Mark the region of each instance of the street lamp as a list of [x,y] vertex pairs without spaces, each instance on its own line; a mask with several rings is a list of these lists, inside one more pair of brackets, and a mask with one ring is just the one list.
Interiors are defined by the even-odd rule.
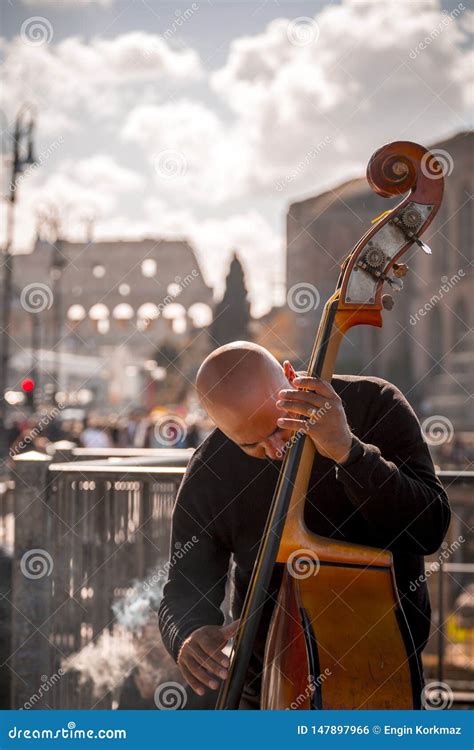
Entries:
[[18,177],[24,169],[36,163],[33,153],[33,136],[35,124],[34,111],[31,105],[24,105],[18,112],[15,122],[13,141],[13,151],[11,163],[11,175],[9,187],[7,215],[6,240],[3,250],[3,289],[1,309],[1,343],[0,370],[0,428],[5,435],[5,420],[7,405],[5,398],[5,392],[8,380],[9,350],[9,328],[11,312],[13,271],[13,256],[11,251],[12,247],[14,230],[14,211],[17,191]]
[[51,374],[53,382],[51,391],[53,399],[53,404],[56,400],[55,394],[60,390],[61,370],[61,348],[63,319],[62,288],[61,284],[63,272],[66,265],[66,259],[63,252],[63,243],[61,227],[62,223],[58,207],[54,203],[50,202],[43,205],[38,211],[38,235],[45,238],[51,247],[51,257],[49,269],[49,276],[51,283],[51,290],[54,301],[51,350],[54,355],[53,366]]
[[61,284],[63,271],[66,265],[66,260],[63,253],[60,215],[57,206],[52,203],[45,206],[43,210],[39,212],[39,224],[44,226],[52,251],[49,272],[54,302],[53,316],[52,345],[52,352],[54,352],[53,370],[51,374],[53,382],[53,403],[57,402],[56,395],[60,389],[61,371],[61,348],[63,319],[62,300],[62,288]]

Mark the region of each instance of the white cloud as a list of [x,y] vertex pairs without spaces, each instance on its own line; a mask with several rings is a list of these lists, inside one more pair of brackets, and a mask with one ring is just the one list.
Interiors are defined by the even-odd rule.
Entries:
[[142,188],[144,184],[143,177],[133,171],[118,164],[109,155],[97,154],[89,158],[81,160],[77,163],[66,161],[61,168],[61,172],[71,174],[73,178],[77,178],[78,182],[86,187],[95,188],[101,192],[112,194],[129,192]]
[[35,105],[41,113],[40,125],[50,133],[73,128],[75,117],[83,123],[85,114],[107,118],[123,116],[130,96],[135,99],[152,87],[156,97],[168,87],[196,80],[201,74],[199,58],[195,51],[190,49],[173,50],[161,36],[134,31],[109,39],[94,38],[88,43],[78,37],[69,37],[58,43],[29,44],[26,37],[17,37],[10,42],[1,41],[1,48],[5,56],[1,105],[8,113],[18,100],[18,88],[21,81],[22,96]]
[[186,153],[188,165],[192,170],[194,164],[198,165],[206,161],[207,154],[214,142],[223,137],[223,127],[217,115],[201,103],[185,100],[156,106],[139,106],[130,113],[124,125],[122,133],[125,139],[140,143],[157,153],[159,149],[175,149]]
[[[174,150],[182,166],[173,182],[158,171],[155,176],[158,193],[173,201],[203,201],[216,205],[235,199],[287,199],[334,184],[352,174],[361,172],[373,151],[384,142],[405,138],[426,143],[467,126],[469,79],[473,65],[466,41],[467,11],[458,10],[456,17],[442,14],[436,0],[427,0],[407,19],[408,2],[374,3],[368,0],[347,0],[338,6],[328,5],[311,21],[318,32],[308,36],[309,44],[300,44],[290,19],[276,18],[262,33],[233,40],[225,65],[209,77],[211,88],[221,101],[180,99],[158,105],[139,104],[131,110],[121,133],[126,140],[140,145],[152,166],[161,150]],[[413,56],[428,35],[432,41]],[[223,116],[222,103],[229,113]]]
[[[129,201],[137,191],[143,190],[144,181],[142,176],[119,164],[109,155],[97,154],[92,157],[76,161],[68,158],[63,160],[54,172],[45,178],[40,169],[32,171],[19,186],[21,197],[17,204],[16,215],[15,247],[23,251],[33,243],[39,213],[49,205],[57,208],[62,221],[62,230],[68,238],[82,238],[84,217],[93,217],[100,221],[106,221],[120,213],[120,200]],[[127,222],[133,225],[132,218],[128,217]]]
[[251,299],[253,314],[260,315],[267,311],[274,297],[276,285],[284,278],[283,240],[258,211],[250,210],[246,212],[221,218],[212,218],[197,222],[192,225],[191,234],[192,240],[199,252],[206,274],[221,295],[223,291],[224,276],[227,272],[232,253],[235,250],[242,262]]
[[[249,172],[248,142],[239,129],[225,124],[214,111],[202,103],[184,99],[161,105],[141,105],[131,111],[122,130],[124,140],[139,144],[143,149],[152,167],[155,183],[159,192],[172,201],[192,200],[198,202],[217,204],[242,193],[244,176]],[[177,168],[168,173],[166,157],[169,151],[174,152]],[[161,158],[164,152],[164,166]]]
[[[419,3],[416,12],[407,17],[407,9],[414,7],[412,2],[371,2],[347,0],[342,5],[326,6],[314,19],[318,31],[313,42],[301,46],[291,43],[290,19],[276,19],[270,23],[264,33],[234,40],[226,64],[211,77],[212,86],[239,119],[239,128],[247,134],[255,159],[246,184],[268,187],[289,174],[326,135],[331,137],[331,147],[323,150],[317,160],[292,181],[293,192],[339,179],[346,172],[350,160],[362,164],[379,144],[402,137],[430,141],[464,125],[461,115],[467,116],[464,98],[469,73],[467,35],[461,23],[442,14],[436,2]],[[413,60],[409,52],[431,33],[434,39]]]
[[[470,14],[462,9],[457,20],[442,14],[437,0],[420,1],[414,13],[412,0],[345,0],[339,5],[327,4],[315,17],[317,32],[309,44],[301,44],[290,19],[275,18],[262,33],[233,40],[225,65],[204,79],[199,57],[191,48],[174,49],[159,36],[136,30],[113,38],[94,38],[89,43],[76,36],[34,47],[18,38],[2,45],[6,55],[4,70],[4,105],[9,117],[20,96],[37,104],[41,132],[55,134],[77,129],[64,146],[67,162],[53,158],[21,186],[18,214],[19,247],[25,248],[38,201],[49,196],[97,215],[96,236],[187,236],[198,248],[206,276],[221,289],[231,250],[241,252],[256,310],[268,306],[271,274],[283,276],[283,239],[264,216],[283,216],[288,202],[362,172],[373,150],[389,140],[409,139],[428,144],[448,133],[466,128],[472,90],[472,54],[467,35]],[[146,159],[148,170],[142,176],[123,167],[122,159]],[[216,28],[224,17],[216,15]]]

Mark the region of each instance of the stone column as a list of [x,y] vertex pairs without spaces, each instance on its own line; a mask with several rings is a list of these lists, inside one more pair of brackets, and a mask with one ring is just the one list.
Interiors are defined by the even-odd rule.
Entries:
[[14,499],[15,530],[14,551],[12,570],[12,653],[8,661],[11,671],[11,708],[48,708],[47,693],[40,687],[50,676],[50,649],[47,620],[50,614],[52,575],[54,561],[50,553],[51,543],[51,519],[48,507],[48,467],[52,458],[43,454],[33,451],[14,457],[15,494]]

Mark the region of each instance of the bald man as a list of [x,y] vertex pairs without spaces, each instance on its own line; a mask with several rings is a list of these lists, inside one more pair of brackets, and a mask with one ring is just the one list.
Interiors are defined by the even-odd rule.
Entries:
[[[208,699],[193,707],[213,707],[209,698],[226,675],[229,662],[222,649],[235,632],[282,461],[295,431],[304,430],[317,447],[305,508],[305,520],[310,530],[323,536],[392,550],[399,594],[413,637],[418,661],[427,640],[430,626],[430,606],[424,572],[424,555],[437,551],[448,528],[450,513],[447,497],[437,477],[416,416],[402,394],[390,383],[374,377],[335,376],[330,383],[301,375],[293,379],[291,364],[283,367],[266,349],[248,342],[236,342],[217,349],[206,358],[198,373],[196,384],[200,400],[217,427],[194,453],[179,491],[173,513],[170,570],[159,612],[159,625],[164,642],[193,692]],[[282,572],[276,566],[252,657],[241,707],[258,708],[265,639]],[[225,626],[222,608],[231,557],[234,563],[232,610],[234,621]],[[186,549],[178,558],[172,551]]]

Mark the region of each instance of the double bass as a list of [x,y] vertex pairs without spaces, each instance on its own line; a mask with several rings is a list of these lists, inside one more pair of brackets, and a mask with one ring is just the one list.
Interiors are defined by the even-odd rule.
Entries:
[[[323,537],[309,531],[304,520],[304,505],[316,449],[308,435],[300,431],[294,435],[282,464],[230,656],[230,669],[221,687],[216,709],[238,709],[247,670],[273,571],[277,564],[283,569],[282,580],[267,636],[262,677],[261,709],[420,709],[421,677],[411,635],[397,592],[391,551]],[[374,192],[386,198],[404,196],[397,206],[381,215],[344,260],[334,294],[326,301],[308,367],[308,376],[331,380],[339,348],[346,332],[356,325],[382,326],[382,309],[391,309],[393,297],[383,293],[384,285],[400,290],[407,266],[399,260],[415,243],[427,253],[431,252],[420,238],[440,208],[443,192],[443,172],[434,155],[416,143],[400,141],[383,146],[372,155],[367,168],[367,181]]]

